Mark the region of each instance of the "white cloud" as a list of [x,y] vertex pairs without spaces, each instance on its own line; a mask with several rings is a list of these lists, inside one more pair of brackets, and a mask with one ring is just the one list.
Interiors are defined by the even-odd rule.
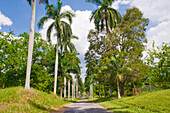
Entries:
[[111,7],[113,7],[115,9],[119,9],[119,5],[124,4],[129,4],[131,0],[118,0],[114,1]]
[[148,48],[151,48],[152,46],[153,39],[155,42],[155,46],[159,46],[159,48],[162,44],[162,42],[167,42],[165,43],[170,42],[170,38],[169,34],[170,28],[170,20],[168,21],[162,22],[156,26],[149,29],[147,33],[148,43],[149,41],[148,46]]
[[4,25],[5,27],[5,25],[9,26],[12,25],[12,21],[7,17],[1,13],[1,10],[0,13],[0,29],[1,31],[1,26]]
[[[67,5],[63,7],[62,8],[62,12],[66,11],[70,11],[75,13],[77,15],[73,18],[73,22],[71,26],[72,28],[73,35],[75,35],[79,37],[79,40],[72,40],[73,44],[74,43],[77,50],[80,54],[79,57],[81,61],[81,68],[82,66],[81,73],[82,71],[81,76],[83,79],[84,77],[82,76],[84,76],[86,68],[85,67],[84,55],[88,48],[89,44],[87,40],[87,36],[89,32],[90,29],[94,29],[95,26],[94,25],[92,21],[91,23],[89,19],[92,12],[87,10],[85,11],[80,11],[78,10],[74,12],[71,8],[71,7]],[[44,25],[42,30],[40,30],[40,32],[42,36],[43,39],[46,39],[46,33],[47,29],[49,26],[53,21],[54,20],[48,20]],[[52,39],[53,43],[55,42],[53,41],[57,39]],[[54,34],[54,30],[53,33],[51,34]]]
[[150,28],[147,32],[148,43],[147,46],[150,50],[154,39],[155,43],[155,46],[161,46],[162,42],[170,42],[169,30],[170,28],[170,9],[169,4],[170,6],[170,0],[134,0],[131,2],[131,6],[135,6],[139,8],[144,14],[144,17],[149,18],[150,22]]
[[131,6],[135,6],[139,8],[144,14],[144,16],[150,19],[150,21],[154,22],[152,23],[157,23],[166,21],[170,19],[170,9],[169,4],[170,6],[170,0],[133,0],[133,2],[131,2]]

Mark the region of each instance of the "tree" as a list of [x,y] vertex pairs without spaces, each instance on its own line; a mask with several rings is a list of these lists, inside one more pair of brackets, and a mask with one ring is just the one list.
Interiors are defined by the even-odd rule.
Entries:
[[[26,90],[30,89],[30,77],[31,69],[32,55],[33,49],[34,35],[35,20],[35,12],[36,4],[36,0],[33,0],[33,3],[32,0],[27,0],[27,1],[31,7],[32,4],[32,8],[31,23],[30,32],[29,43],[28,50],[27,65],[26,75],[25,88]],[[48,0],[39,0],[39,3],[43,3],[44,2],[48,4]]]
[[67,28],[64,28],[69,26],[69,24],[61,19],[66,18],[68,19],[71,24],[72,22],[72,18],[74,15],[74,14],[68,11],[64,12],[61,12],[62,1],[61,3],[60,0],[58,0],[58,2],[57,7],[55,7],[52,5],[47,5],[46,10],[47,10],[46,15],[48,16],[45,16],[39,20],[38,27],[41,28],[44,24],[46,20],[51,19],[55,20],[49,27],[47,31],[47,37],[50,41],[52,28],[55,28],[57,32],[56,34],[57,38],[56,50],[56,54],[55,69],[54,87],[54,92],[56,95],[57,81],[58,65],[58,51],[59,47],[58,45],[60,40],[61,40],[63,32],[62,30]]
[[93,18],[94,20],[94,22],[97,30],[100,31],[100,30],[102,31],[104,30],[104,26],[106,26],[106,31],[108,35],[110,33],[110,29],[111,31],[116,25],[116,23],[120,23],[121,19],[121,17],[118,11],[113,8],[111,8],[111,6],[114,0],[86,0],[87,2],[91,2],[97,5],[98,7],[99,5],[99,8],[95,10],[92,14],[91,18],[90,19],[91,22]]
[[157,86],[158,87],[165,88],[163,89],[169,88],[170,81],[169,83],[170,77],[170,70],[169,72],[170,68],[170,43],[164,43],[163,41],[162,46],[163,47],[157,47],[156,49],[153,41],[153,47],[152,51],[150,48],[148,51],[148,56],[146,57],[147,63],[150,67],[150,74],[149,72],[148,77],[150,77],[153,85]]

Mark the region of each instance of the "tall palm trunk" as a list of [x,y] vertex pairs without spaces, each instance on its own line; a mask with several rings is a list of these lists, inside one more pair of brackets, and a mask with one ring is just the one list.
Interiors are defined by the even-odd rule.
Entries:
[[54,85],[54,94],[56,94],[57,85],[57,81],[58,67],[58,48],[59,38],[57,36],[57,42],[56,49],[56,53],[55,66],[55,72]]
[[64,101],[66,98],[66,77],[64,75]]
[[68,100],[70,100],[70,78],[68,81]]
[[32,56],[33,50],[34,36],[35,21],[35,16],[36,4],[36,0],[33,0],[32,7],[31,23],[30,31],[29,40],[28,54],[27,63],[26,78],[25,84],[25,88],[26,90],[30,89],[30,78],[31,68]]
[[76,73],[76,98],[78,98],[78,75]]
[[119,76],[117,76],[117,86],[118,94],[118,98],[121,98],[120,93],[119,80]]
[[72,81],[72,100],[74,100],[74,81]]

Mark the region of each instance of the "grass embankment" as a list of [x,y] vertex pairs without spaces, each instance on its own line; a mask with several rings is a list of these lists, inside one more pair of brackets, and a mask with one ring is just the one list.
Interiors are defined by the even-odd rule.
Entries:
[[89,99],[89,100],[97,103],[102,106],[103,106],[107,109],[115,113],[148,113],[155,112],[166,113],[170,113],[170,89],[166,90],[159,91],[148,93],[141,95],[138,96],[124,97],[121,99],[103,98],[97,99],[99,98]]
[[63,105],[70,102],[59,99],[61,98],[59,97],[52,93],[53,94],[48,94],[44,92],[39,91],[34,89],[27,90],[23,90],[25,89],[21,87],[11,87],[13,88],[1,89],[0,90],[0,113],[17,112],[29,112],[33,113],[54,111],[57,107],[58,108]]

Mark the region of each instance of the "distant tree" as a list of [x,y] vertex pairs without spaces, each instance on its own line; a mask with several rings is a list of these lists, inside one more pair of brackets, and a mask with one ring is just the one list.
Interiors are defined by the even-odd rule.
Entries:
[[170,70],[169,72],[170,68],[170,43],[164,43],[163,41],[162,46],[163,47],[158,47],[156,48],[153,42],[153,49],[149,49],[148,51],[147,62],[150,67],[150,77],[149,74],[148,75],[150,78],[152,82],[152,84],[156,85],[157,87],[166,88],[170,88]]

